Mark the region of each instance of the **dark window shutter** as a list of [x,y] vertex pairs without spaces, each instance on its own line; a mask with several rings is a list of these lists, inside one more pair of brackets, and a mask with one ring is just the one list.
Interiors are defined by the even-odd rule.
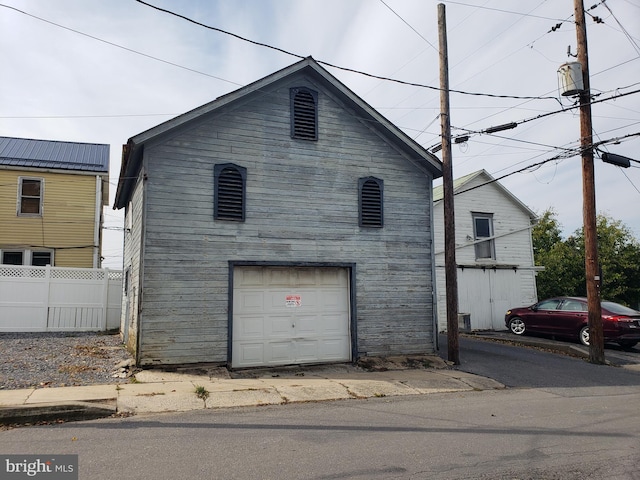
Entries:
[[317,92],[304,88],[294,88],[290,90],[291,112],[291,136],[294,138],[308,140],[317,140]]
[[242,221],[245,221],[245,199],[246,169],[232,164],[219,164],[214,167],[215,182],[214,215],[214,219]]
[[372,177],[359,179],[359,225],[362,227],[383,227],[383,180]]

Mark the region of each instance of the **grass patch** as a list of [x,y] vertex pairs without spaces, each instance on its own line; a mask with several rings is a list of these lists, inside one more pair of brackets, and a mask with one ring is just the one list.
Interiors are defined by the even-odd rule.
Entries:
[[208,398],[210,394],[207,389],[203,386],[198,386],[198,384],[195,388],[195,392],[196,396],[204,401]]

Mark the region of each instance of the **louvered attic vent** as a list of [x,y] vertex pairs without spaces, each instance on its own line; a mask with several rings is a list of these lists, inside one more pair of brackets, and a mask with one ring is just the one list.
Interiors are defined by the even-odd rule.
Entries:
[[246,169],[232,164],[225,164],[221,165],[215,165],[215,184],[214,219],[242,221],[245,219],[245,191]]
[[311,90],[306,88],[293,88],[290,90],[291,112],[291,136],[294,138],[308,140],[317,140],[317,92]]
[[380,179],[370,177],[359,179],[359,202],[360,218],[359,225],[362,227],[383,227],[383,181]]

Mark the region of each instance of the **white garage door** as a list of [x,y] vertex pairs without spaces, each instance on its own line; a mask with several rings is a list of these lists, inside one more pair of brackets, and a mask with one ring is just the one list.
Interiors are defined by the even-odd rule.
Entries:
[[232,348],[232,367],[243,367],[311,363],[342,362],[351,360],[349,287],[348,270],[343,268],[241,267],[235,267],[234,272]]

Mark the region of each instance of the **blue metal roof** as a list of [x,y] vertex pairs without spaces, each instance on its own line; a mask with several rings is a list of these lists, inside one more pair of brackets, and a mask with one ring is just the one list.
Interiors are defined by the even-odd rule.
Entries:
[[109,145],[29,139],[6,137],[0,137],[0,165],[8,166],[71,170],[97,172],[109,172]]

